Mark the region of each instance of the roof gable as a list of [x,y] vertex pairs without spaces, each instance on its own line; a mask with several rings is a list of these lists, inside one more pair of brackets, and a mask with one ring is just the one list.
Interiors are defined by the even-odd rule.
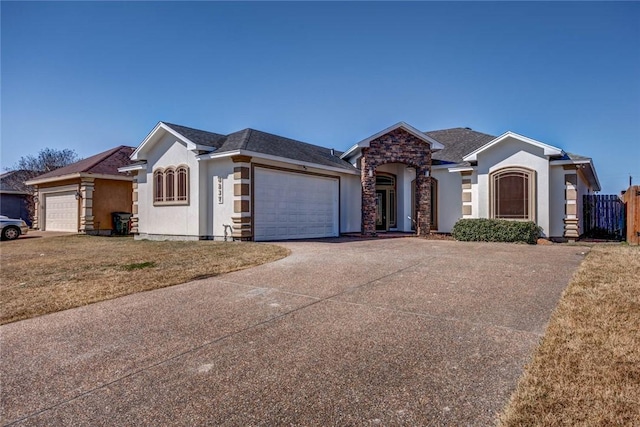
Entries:
[[341,157],[346,158],[354,154],[362,149],[370,146],[371,141],[398,129],[402,129],[417,138],[425,142],[430,146],[432,151],[444,149],[442,144],[431,137],[412,126],[404,122],[399,122],[357,143],[344,153]]
[[131,163],[130,156],[134,150],[134,147],[123,146],[119,146],[114,148],[87,158],[66,166],[38,176],[33,179],[39,182],[54,178],[58,178],[63,176],[83,173],[122,176],[122,174],[118,172],[118,168],[125,166]]
[[463,157],[463,161],[477,161],[477,155],[482,152],[501,143],[510,137],[537,147],[543,149],[544,155],[549,156],[553,156],[562,155],[562,151],[561,149],[521,135],[510,131],[505,132],[505,133],[480,147]]
[[225,136],[218,134],[201,130],[173,124],[160,121],[131,155],[131,160],[137,161],[141,160],[145,160],[144,156],[148,150],[160,140],[167,132],[177,138],[185,144],[188,150],[210,152],[215,150],[221,146]]

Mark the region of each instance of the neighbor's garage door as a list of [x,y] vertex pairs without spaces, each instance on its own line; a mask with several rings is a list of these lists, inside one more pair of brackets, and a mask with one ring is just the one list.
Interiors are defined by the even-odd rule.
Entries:
[[75,191],[64,192],[46,195],[44,208],[45,212],[45,220],[44,229],[48,231],[65,231],[78,232],[78,202],[75,198]]
[[337,178],[332,178],[260,168],[256,167],[254,171],[254,240],[277,240],[311,238],[338,236],[339,232],[339,182]]

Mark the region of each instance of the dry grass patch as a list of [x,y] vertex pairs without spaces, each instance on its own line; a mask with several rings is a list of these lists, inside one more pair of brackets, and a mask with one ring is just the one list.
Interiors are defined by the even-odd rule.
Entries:
[[518,385],[517,389],[500,418],[499,426],[588,426],[638,425],[640,421],[640,247],[596,245],[587,256],[562,298],[551,320],[546,333]]
[[160,288],[258,265],[285,257],[289,253],[287,249],[274,245],[245,242],[241,243],[204,241],[174,242],[134,241],[131,237],[115,238],[84,236],[66,236],[51,238],[25,238],[10,242],[3,242],[0,246],[1,281],[0,286],[0,324],[3,324],[138,292]]

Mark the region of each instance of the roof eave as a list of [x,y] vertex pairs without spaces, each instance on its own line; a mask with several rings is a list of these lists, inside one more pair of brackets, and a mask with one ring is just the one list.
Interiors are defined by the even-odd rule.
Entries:
[[563,152],[560,148],[552,146],[516,133],[511,131],[507,131],[501,135],[486,144],[463,157],[463,161],[477,161],[477,156],[480,152],[484,151],[510,137],[514,138],[538,147],[542,148],[545,156],[561,155]]
[[592,159],[588,158],[589,159],[578,159],[574,160],[570,159],[566,160],[555,160],[550,162],[551,165],[558,166],[576,165],[576,170],[581,169],[587,169],[588,167],[589,172],[588,176],[590,177],[591,184],[594,191],[601,191],[601,187],[599,179],[594,165]]
[[84,178],[105,179],[113,180],[132,181],[134,177],[126,175],[102,174],[98,174],[83,172],[76,172],[78,173],[67,174],[58,176],[39,179],[37,178],[25,182],[26,185],[40,185],[46,183],[62,181],[67,180]]
[[209,146],[197,144],[192,141],[188,138],[173,129],[161,121],[160,121],[130,156],[131,160],[137,161],[146,160],[140,156],[145,152],[146,147],[153,144],[160,137],[156,138],[157,132],[161,129],[166,132],[169,133],[180,140],[186,145],[188,150],[193,151],[203,151],[210,152],[215,150],[215,148]]
[[140,163],[138,164],[129,165],[118,168],[119,173],[120,172],[125,172],[142,171],[146,171],[147,169],[147,164],[145,163]]
[[399,122],[369,137],[364,139],[353,146],[339,157],[344,159],[349,157],[359,149],[368,148],[371,142],[376,139],[398,129],[402,129],[419,139],[429,144],[432,151],[437,151],[443,149],[444,145],[405,122]]
[[197,156],[197,161],[218,159],[230,157],[238,155],[252,157],[267,160],[275,161],[292,164],[299,166],[307,167],[348,174],[356,175],[360,175],[360,171],[354,167],[353,170],[337,167],[329,166],[311,162],[300,161],[279,156],[276,156],[262,153],[248,150],[239,149],[230,151],[209,153],[204,154]]
[[477,167],[468,165],[457,164],[450,167],[448,167],[448,171],[451,172],[462,172],[473,171],[477,169]]

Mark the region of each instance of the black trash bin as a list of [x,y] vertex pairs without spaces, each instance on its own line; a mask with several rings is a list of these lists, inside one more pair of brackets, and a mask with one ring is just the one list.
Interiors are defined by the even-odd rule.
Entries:
[[132,215],[131,213],[123,212],[113,212],[112,215],[113,233],[117,235],[128,235],[130,231],[130,222]]

